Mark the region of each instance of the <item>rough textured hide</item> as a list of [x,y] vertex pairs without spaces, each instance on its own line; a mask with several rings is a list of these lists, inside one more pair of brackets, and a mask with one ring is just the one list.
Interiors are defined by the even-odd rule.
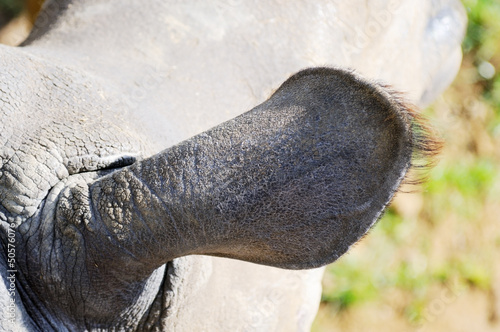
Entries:
[[0,231],[3,248],[0,259],[0,307],[7,318],[11,296],[8,261],[9,228],[15,229],[17,267],[14,322],[2,321],[2,329],[47,331],[51,330],[300,331],[308,331],[319,302],[322,269],[291,271],[229,259],[185,254],[211,254],[288,268],[307,268],[323,265],[337,258],[371,226],[395,190],[407,168],[413,148],[426,148],[417,131],[410,133],[414,116],[388,88],[342,70],[314,69],[290,78],[270,99],[250,112],[185,142],[190,137],[230,119],[264,101],[290,74],[315,65],[341,65],[355,68],[367,76],[383,80],[402,90],[409,91],[413,101],[422,105],[430,101],[452,80],[460,61],[460,42],[464,26],[464,13],[458,1],[352,1],[282,2],[225,1],[181,3],[165,1],[52,1],[47,3],[32,35],[21,49],[0,46]]

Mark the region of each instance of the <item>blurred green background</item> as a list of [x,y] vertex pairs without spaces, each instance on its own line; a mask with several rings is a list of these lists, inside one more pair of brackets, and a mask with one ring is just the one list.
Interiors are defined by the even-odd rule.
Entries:
[[[327,268],[323,282],[324,288],[319,313],[312,327],[313,332],[334,331],[500,331],[500,81],[500,0],[462,0],[468,12],[469,21],[466,38],[463,43],[464,59],[459,73],[451,87],[430,107],[423,111],[445,142],[438,164],[429,173],[428,181],[411,193],[399,193],[387,213],[371,233],[348,254]],[[0,34],[0,43],[17,44],[27,34],[42,0],[33,0],[24,8],[21,0],[0,0],[0,26],[17,16],[19,20],[16,34],[4,29]]]

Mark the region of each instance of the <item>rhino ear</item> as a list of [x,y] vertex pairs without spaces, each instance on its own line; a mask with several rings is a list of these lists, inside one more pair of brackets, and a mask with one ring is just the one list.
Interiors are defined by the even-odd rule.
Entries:
[[[317,267],[334,261],[369,230],[380,216],[410,169],[414,153],[433,154],[437,146],[429,136],[412,108],[387,87],[367,81],[350,71],[330,68],[316,68],[302,71],[288,79],[267,101],[246,113],[151,157],[100,179],[90,186],[90,195],[97,220],[116,232],[117,247],[124,248],[135,257],[156,267],[176,257],[192,254],[202,254],[228,257],[277,267],[297,269]],[[116,220],[122,220],[120,229],[115,227]],[[136,238],[141,239],[141,246],[136,246]]]
[[[247,220],[241,219],[245,234],[252,234],[248,247],[242,248],[237,240],[220,252],[203,251],[210,254],[226,256],[286,268],[308,268],[320,266],[335,261],[366,233],[377,221],[404,180],[408,181],[408,172],[412,167],[423,168],[430,157],[438,152],[440,144],[417,113],[416,108],[388,86],[367,80],[349,70],[330,68],[311,68],[293,75],[264,103],[245,116],[252,121],[252,128],[240,131],[243,137],[265,137],[246,159],[245,176],[252,174],[245,198],[248,202],[246,209]],[[218,200],[223,210],[232,211],[236,199],[223,195]],[[263,177],[259,174],[270,174]]]

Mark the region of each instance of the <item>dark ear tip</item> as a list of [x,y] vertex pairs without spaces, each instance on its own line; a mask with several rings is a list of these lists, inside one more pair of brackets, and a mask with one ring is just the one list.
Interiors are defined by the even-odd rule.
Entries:
[[[423,178],[412,179],[409,175],[409,170],[420,171],[432,165],[432,160],[439,152],[442,144],[425,120],[418,112],[417,107],[406,101],[402,94],[383,84],[367,80],[353,71],[339,68],[310,68],[297,73],[284,82],[275,94],[281,100],[281,96],[307,108],[316,107],[321,109],[342,108],[336,114],[343,118],[333,118],[334,123],[342,123],[332,129],[338,132],[344,129],[343,124],[352,121],[349,129],[345,132],[351,140],[366,142],[371,145],[368,149],[364,143],[355,146],[366,150],[365,164],[356,179],[363,190],[362,198],[358,201],[354,197],[344,204],[353,204],[352,214],[345,216],[342,226],[334,229],[338,234],[334,240],[328,233],[316,244],[323,249],[313,254],[307,260],[290,262],[280,267],[295,268],[313,268],[333,262],[364,236],[380,217],[402,183],[421,183]],[[334,141],[345,145],[348,139]],[[370,201],[370,195],[373,201],[365,207],[364,202]],[[324,247],[321,243],[330,243]],[[375,172],[375,164],[379,168]],[[373,182],[368,187],[367,182]]]
[[391,106],[392,111],[391,118],[396,118],[404,124],[407,130],[408,137],[408,141],[411,146],[412,154],[410,166],[410,171],[405,178],[403,182],[405,184],[418,185],[425,181],[425,171],[434,166],[436,162],[436,158],[443,146],[443,142],[435,131],[429,124],[428,120],[421,114],[417,106],[407,100],[403,93],[395,90],[390,85],[379,82],[371,81],[358,74],[354,69],[335,67],[316,67],[304,69],[290,76],[288,80],[284,82],[276,92],[302,85],[324,85],[325,80],[334,79],[354,83],[360,86],[365,87],[372,91],[372,96],[378,95],[387,100]]
[[356,74],[354,70],[348,68],[332,67],[313,67],[304,69],[292,75],[280,86],[276,92],[278,92],[283,89],[287,89],[296,84],[309,84],[306,82],[312,82],[318,80],[324,83],[325,79],[337,77],[342,76],[352,78],[361,77]]

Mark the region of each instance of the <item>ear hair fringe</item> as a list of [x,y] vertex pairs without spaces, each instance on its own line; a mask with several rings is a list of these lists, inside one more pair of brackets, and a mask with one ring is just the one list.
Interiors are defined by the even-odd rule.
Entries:
[[429,169],[435,166],[437,162],[437,156],[443,148],[443,142],[439,137],[437,133],[429,124],[428,119],[420,113],[418,107],[412,103],[408,102],[404,97],[402,93],[395,90],[390,85],[379,84],[384,90],[392,96],[394,102],[398,108],[399,113],[407,124],[411,132],[412,158],[409,170],[400,184],[414,186],[419,185],[428,180],[428,173]]
[[[390,120],[399,115],[411,131],[410,142],[412,146],[412,153],[410,166],[399,186],[389,202],[387,202],[386,207],[390,205],[398,192],[409,193],[419,192],[416,186],[420,185],[428,180],[428,171],[437,164],[437,156],[442,150],[444,143],[439,137],[436,131],[430,126],[427,118],[420,114],[417,106],[406,99],[403,93],[392,88],[392,86],[383,83],[377,82],[375,83],[391,96],[392,102],[398,110],[386,120]],[[362,241],[371,231],[375,227],[370,227],[370,229],[356,242],[351,245],[354,246]],[[384,213],[381,213],[373,224],[374,225],[383,217]],[[409,186],[403,190],[401,188],[405,185]]]

